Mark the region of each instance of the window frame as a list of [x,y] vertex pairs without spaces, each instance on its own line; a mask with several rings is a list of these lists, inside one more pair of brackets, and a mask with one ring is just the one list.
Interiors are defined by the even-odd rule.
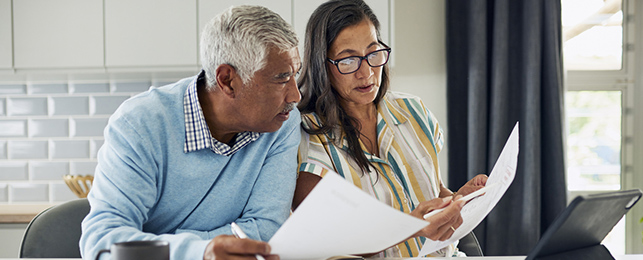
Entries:
[[[643,1],[636,5],[636,0],[622,0],[623,24],[623,47],[622,66],[620,70],[589,71],[566,71],[565,80],[565,91],[621,91],[622,95],[621,144],[621,190],[638,188],[643,190],[643,160],[637,160],[634,158],[643,158],[643,73],[635,74],[636,68],[643,68],[643,50],[635,43],[643,43],[643,33],[637,33],[636,28],[643,28]],[[643,215],[643,202],[639,202],[627,215],[625,226],[625,250],[626,254],[643,254],[643,242],[641,236],[642,225],[639,221]],[[580,191],[568,191],[568,202],[579,195],[605,192],[588,190]],[[634,45],[638,47],[639,51],[635,51]]]

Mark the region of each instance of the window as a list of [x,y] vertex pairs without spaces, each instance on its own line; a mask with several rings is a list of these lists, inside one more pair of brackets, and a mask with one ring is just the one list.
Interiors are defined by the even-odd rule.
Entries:
[[618,91],[569,91],[565,97],[567,124],[567,186],[570,191],[581,191],[585,190],[598,191],[621,190],[620,176],[621,168],[621,99],[622,93]]
[[621,0],[562,0],[562,16],[564,51],[565,68],[569,70],[621,70],[622,64],[623,14],[621,8]]
[[[642,177],[639,169],[639,176],[634,175],[634,165],[642,165],[633,158],[642,158],[643,154],[636,155],[632,139],[637,135],[643,135],[643,129],[636,129],[635,119],[643,117],[634,107],[636,97],[642,99],[643,95],[634,95],[635,87],[641,88],[643,84],[635,82],[636,75],[634,68],[637,64],[643,64],[643,55],[634,53],[634,46],[636,39],[634,27],[636,22],[633,18],[636,10],[643,10],[643,3],[633,0],[561,0],[562,12],[564,67],[566,71],[565,87],[567,91],[565,96],[567,175],[567,187],[570,201],[578,195],[633,188],[643,189]],[[612,231],[603,243],[615,255],[643,252],[639,220],[643,211],[633,209]],[[640,204],[634,208],[642,208]]]

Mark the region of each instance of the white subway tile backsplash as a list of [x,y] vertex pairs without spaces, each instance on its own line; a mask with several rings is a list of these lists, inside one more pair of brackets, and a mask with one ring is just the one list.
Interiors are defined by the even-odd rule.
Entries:
[[7,159],[7,141],[3,140],[0,140],[0,159]]
[[7,181],[28,180],[28,166],[27,162],[13,161],[5,162],[0,162],[0,181]]
[[69,166],[69,162],[54,162],[47,161],[43,162],[29,162],[30,174],[30,180],[62,180],[62,176],[70,173]]
[[9,141],[9,159],[48,159],[48,141]]
[[127,81],[123,79],[111,80],[99,74],[96,78],[88,77],[75,78],[66,82],[64,77],[47,78],[46,81],[0,84],[0,203],[46,203],[68,201],[76,198],[61,178],[64,174],[93,175],[97,165],[97,153],[104,143],[103,130],[107,124],[109,116],[126,100],[133,95],[146,91],[153,85],[158,87],[175,82],[167,78],[148,79],[144,77]]
[[6,116],[6,112],[4,111],[6,111],[5,106],[6,108],[6,99],[4,98],[0,98],[0,116]]
[[131,97],[128,95],[118,95],[116,96],[94,96],[90,97],[90,113],[93,115],[110,115],[115,112],[118,107],[127,99]]
[[175,81],[153,81],[152,84],[152,86],[159,87],[161,87],[166,85],[175,83]]
[[79,198],[69,189],[69,187],[64,183],[52,183],[51,185],[50,183],[51,199],[54,202],[62,202],[71,200]]
[[86,161],[82,162],[71,162],[71,169],[70,174],[75,175],[94,175],[95,169],[97,165],[97,162],[93,161]]
[[50,151],[53,159],[61,159],[84,158],[90,158],[89,149],[89,140],[55,140],[51,142]]
[[109,93],[109,84],[107,83],[85,83],[81,84],[75,83],[71,83],[70,86],[70,92],[73,93]]
[[52,97],[51,99],[53,111],[50,113],[53,115],[89,115],[89,101],[88,97],[84,96],[79,97]]
[[29,85],[28,92],[31,94],[41,94],[62,93],[68,93],[68,85],[65,83],[59,83],[57,84],[34,84],[30,86]]
[[13,97],[7,99],[7,114],[13,116],[30,116],[47,115],[48,107],[47,98],[43,97],[23,98],[17,98]]
[[27,120],[0,120],[0,137],[23,137],[27,136]]
[[8,202],[8,184],[4,183],[0,183],[0,202]]
[[97,158],[97,156],[98,152],[104,143],[104,139],[95,139],[90,142],[90,158]]
[[26,94],[26,85],[0,85],[0,94]]
[[69,137],[69,119],[29,119],[28,131],[30,137]]
[[75,129],[74,136],[80,137],[97,136],[103,137],[103,131],[107,124],[109,118],[81,118],[79,119],[74,119],[74,123]]
[[150,88],[151,85],[150,82],[114,82],[113,84],[113,88],[114,92],[122,93],[123,92],[138,93],[146,91]]
[[34,183],[13,183],[9,185],[9,194],[12,202],[38,202],[49,201],[49,189],[48,184]]

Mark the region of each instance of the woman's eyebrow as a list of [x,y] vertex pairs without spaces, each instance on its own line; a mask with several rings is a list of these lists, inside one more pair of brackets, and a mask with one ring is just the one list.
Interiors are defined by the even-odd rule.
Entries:
[[[345,49],[336,54],[336,56],[340,56],[342,54],[353,54],[357,53],[357,51],[352,49]],[[379,42],[375,41],[373,41],[365,48],[368,49],[374,46],[379,45]]]

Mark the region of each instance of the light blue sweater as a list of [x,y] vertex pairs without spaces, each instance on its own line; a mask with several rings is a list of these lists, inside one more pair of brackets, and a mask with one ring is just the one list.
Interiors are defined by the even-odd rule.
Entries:
[[82,224],[83,233],[79,243],[83,259],[93,259],[99,250],[110,248],[112,243],[133,240],[165,240],[170,242],[171,259],[202,259],[205,248],[211,239],[220,234],[231,234],[230,223],[234,221],[253,239],[268,241],[288,217],[296,181],[297,151],[300,138],[300,113],[296,110],[292,111],[290,117],[277,132],[261,134],[260,138],[228,157],[216,154],[208,149],[184,153],[185,131],[183,101],[187,86],[194,81],[194,77],[181,80],[174,84],[150,90],[125,101],[112,116],[105,131],[105,141],[98,154],[98,162],[91,191],[88,197],[92,209]]

